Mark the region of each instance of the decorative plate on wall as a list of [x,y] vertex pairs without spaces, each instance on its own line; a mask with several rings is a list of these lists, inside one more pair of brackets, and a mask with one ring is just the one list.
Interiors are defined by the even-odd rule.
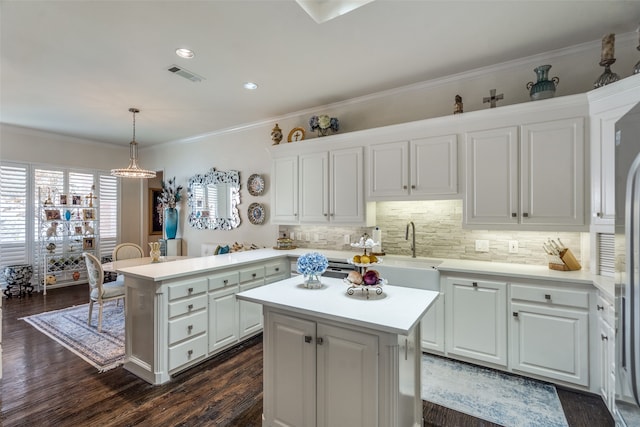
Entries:
[[258,174],[253,174],[249,177],[247,185],[250,195],[255,196],[259,196],[263,194],[265,187],[265,183],[263,178]]
[[259,225],[264,223],[266,215],[265,210],[262,204],[258,203],[252,203],[248,209],[248,217],[250,222],[255,225]]
[[304,129],[300,127],[295,127],[297,128],[294,128],[289,132],[287,141],[290,142],[296,142],[304,140],[305,136],[305,131]]

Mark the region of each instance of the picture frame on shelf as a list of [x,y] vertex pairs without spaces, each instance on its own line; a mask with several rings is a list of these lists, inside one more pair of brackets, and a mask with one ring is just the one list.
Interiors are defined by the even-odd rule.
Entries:
[[73,195],[72,198],[72,205],[77,206],[81,206],[82,204],[82,197],[78,195]]
[[92,237],[87,237],[83,238],[83,250],[90,250],[94,249],[95,243],[95,239]]
[[162,217],[161,219],[162,212],[161,205],[158,199],[162,194],[162,188],[149,188],[149,201],[148,205],[149,213],[149,235],[161,235],[163,231],[162,226]]
[[60,205],[67,205],[67,195],[65,194],[61,194],[59,197],[60,201]]
[[74,229],[76,235],[82,235],[83,233],[82,226],[75,226]]
[[46,209],[45,212],[45,217],[47,221],[57,220],[61,220],[61,215],[59,210],[55,209]]
[[94,220],[95,218],[95,214],[93,209],[83,209],[83,220]]

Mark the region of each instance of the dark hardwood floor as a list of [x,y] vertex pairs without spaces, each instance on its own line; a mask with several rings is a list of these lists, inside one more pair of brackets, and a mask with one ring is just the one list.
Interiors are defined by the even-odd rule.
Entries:
[[[93,367],[19,318],[87,302],[87,287],[80,286],[50,290],[45,298],[40,292],[23,299],[3,299],[3,378],[1,382],[1,423],[3,427],[18,426],[238,426],[248,427],[261,425],[262,400],[262,341],[260,336],[178,375],[168,385],[152,386],[120,367],[101,374]],[[558,391],[570,427],[610,426],[614,425],[599,397],[565,390]],[[424,401],[425,426],[493,427],[497,425]]]

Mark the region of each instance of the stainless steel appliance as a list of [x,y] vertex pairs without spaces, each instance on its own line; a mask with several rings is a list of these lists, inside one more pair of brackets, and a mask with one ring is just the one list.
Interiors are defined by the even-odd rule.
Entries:
[[615,156],[615,179],[616,214],[615,237],[616,272],[615,277],[616,303],[616,425],[625,427],[640,426],[640,104],[638,104],[616,123]]
[[[341,278],[345,278],[348,276],[349,272],[357,270],[356,266],[345,261],[341,261],[329,259],[327,270],[321,275],[326,277]],[[291,260],[291,276],[299,275],[296,264],[296,260]]]

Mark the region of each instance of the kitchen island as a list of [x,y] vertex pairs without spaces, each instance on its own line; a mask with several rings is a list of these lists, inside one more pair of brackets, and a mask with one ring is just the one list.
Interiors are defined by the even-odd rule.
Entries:
[[264,383],[263,426],[332,426],[336,425],[405,427],[422,425],[421,377],[420,320],[438,296],[437,292],[384,285],[382,295],[368,295],[359,289],[352,295],[347,294],[348,286],[340,279],[322,278],[322,289],[308,289],[303,286],[301,276],[288,279],[236,294],[239,300],[263,305],[264,318]]

